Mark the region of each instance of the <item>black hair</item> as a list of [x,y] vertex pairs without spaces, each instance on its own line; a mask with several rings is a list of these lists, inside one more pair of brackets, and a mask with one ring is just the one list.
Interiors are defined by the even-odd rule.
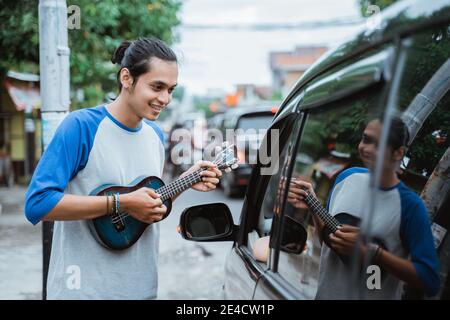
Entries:
[[158,38],[152,37],[142,38],[132,41],[123,41],[115,51],[111,60],[112,63],[121,65],[117,75],[117,82],[119,90],[120,91],[122,87],[120,80],[120,72],[122,68],[127,68],[133,78],[133,86],[135,85],[140,75],[141,75],[149,71],[150,67],[149,61],[154,57],[167,61],[177,62],[177,58],[176,55],[170,47]]
[[[387,144],[389,146],[394,150],[396,150],[403,146],[407,146],[409,142],[410,136],[408,128],[400,116],[396,115],[391,117],[390,123]],[[378,120],[382,124],[384,120],[384,116],[376,116],[368,121],[365,126],[370,122],[374,120]]]
[[390,126],[387,143],[393,150],[396,150],[403,146],[407,146],[410,136],[408,128],[403,121],[399,116],[393,116],[390,122]]

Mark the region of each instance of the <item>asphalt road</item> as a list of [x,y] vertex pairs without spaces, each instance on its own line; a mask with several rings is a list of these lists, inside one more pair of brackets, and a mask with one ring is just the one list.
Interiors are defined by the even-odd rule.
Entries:
[[[240,211],[242,204],[242,199],[229,199],[224,196],[221,189],[206,193],[189,190],[180,195],[173,205],[172,213],[160,224],[159,284],[158,299],[220,299],[222,292],[223,274],[225,258],[231,248],[231,242],[198,243],[184,240],[176,231],[180,215],[183,209],[189,206],[205,203],[224,202],[230,207],[235,223],[239,222]],[[41,299],[42,277],[42,242],[41,223],[34,227],[23,217],[23,206],[25,187],[16,186],[11,188],[0,188],[0,299]]]
[[180,215],[184,208],[194,205],[205,203],[223,202],[228,205],[232,213],[235,224],[239,223],[239,218],[243,199],[230,199],[225,197],[221,189],[206,193],[189,190],[182,194],[174,203],[173,210],[167,219],[161,223],[159,266],[159,299],[221,299],[222,295],[223,274],[225,258],[231,248],[232,242],[196,242],[184,240],[176,231]]

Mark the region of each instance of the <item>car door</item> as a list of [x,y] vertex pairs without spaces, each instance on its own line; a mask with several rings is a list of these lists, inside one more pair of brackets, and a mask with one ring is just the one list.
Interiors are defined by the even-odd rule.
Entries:
[[260,276],[255,290],[254,299],[313,299],[316,293],[319,276],[319,259],[321,251],[321,244],[316,234],[312,217],[313,213],[301,204],[293,200],[290,186],[296,178],[313,183],[319,201],[325,205],[337,174],[346,168],[360,164],[356,154],[356,148],[362,134],[363,124],[382,110],[385,97],[386,84],[395,51],[389,44],[381,48],[366,53],[354,63],[346,63],[328,72],[306,85],[302,92],[298,112],[302,123],[299,127],[300,131],[292,142],[288,158],[280,169],[277,190],[281,195],[277,206],[274,210],[274,218],[272,222],[268,256],[268,269]]
[[[402,49],[404,53],[404,61],[402,66],[398,66],[401,76],[396,91],[392,96],[398,97],[395,103],[389,104],[393,110],[387,110],[387,114],[397,114],[401,116],[409,127],[410,139],[407,152],[401,163],[398,175],[400,179],[408,188],[421,197],[428,212],[432,228],[434,243],[440,266],[440,287],[437,293],[433,295],[425,295],[422,290],[417,290],[407,286],[403,295],[404,299],[420,298],[437,299],[448,299],[449,285],[449,265],[450,241],[447,235],[450,225],[449,203],[450,193],[449,161],[450,145],[449,133],[450,129],[450,80],[448,76],[450,72],[450,36],[449,31],[450,26],[447,22],[418,32],[402,40]],[[373,208],[373,216],[376,208]],[[385,136],[389,136],[389,131]]]
[[[260,148],[262,157],[258,166],[253,171],[241,215],[240,228],[238,239],[226,260],[225,271],[225,298],[232,299],[252,299],[256,283],[261,276],[268,268],[267,262],[262,260],[254,251],[254,241],[270,234],[270,224],[266,221],[271,221],[273,214],[272,209],[278,200],[276,195],[273,191],[273,186],[277,185],[280,174],[276,169],[286,160],[286,149],[290,141],[295,140],[298,134],[300,121],[296,112],[296,108],[299,98],[295,97],[287,103],[283,113],[268,131]],[[271,153],[276,154],[272,162],[267,161]],[[280,153],[279,148],[283,149]]]

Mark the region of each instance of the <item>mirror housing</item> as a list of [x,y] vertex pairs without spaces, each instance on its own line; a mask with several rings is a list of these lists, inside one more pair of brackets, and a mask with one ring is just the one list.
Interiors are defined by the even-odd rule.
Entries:
[[180,217],[180,222],[178,227],[178,231],[184,239],[192,241],[235,241],[238,229],[234,224],[230,210],[226,204],[222,203],[212,203],[210,204],[206,204],[194,206],[184,209]]

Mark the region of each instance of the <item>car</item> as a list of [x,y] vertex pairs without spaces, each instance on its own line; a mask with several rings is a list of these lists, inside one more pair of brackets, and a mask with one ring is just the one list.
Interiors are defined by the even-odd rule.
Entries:
[[241,105],[224,113],[220,119],[220,124],[217,128],[220,133],[220,138],[216,140],[212,139],[216,131],[212,130],[208,130],[209,134],[208,141],[210,141],[209,149],[213,148],[215,141],[218,146],[223,141],[227,141],[231,144],[235,144],[237,156],[239,163],[239,167],[235,170],[224,176],[220,183],[220,187],[222,187],[226,196],[231,197],[237,197],[242,196],[248,184],[251,172],[256,163],[256,157],[260,144],[276,113],[280,102],[274,101],[266,101],[253,104]]
[[[268,143],[276,131],[280,136],[272,143],[270,163],[258,162],[252,170],[238,223],[234,223],[229,207],[223,203],[214,203],[186,208],[181,215],[179,229],[182,237],[190,241],[231,241],[233,245],[227,256],[224,271],[224,299],[314,299],[318,285],[321,244],[317,238],[311,212],[306,208],[297,207],[289,201],[287,180],[299,177],[313,183],[319,203],[325,204],[338,174],[347,168],[362,165],[356,149],[367,121],[382,114],[387,119],[397,113],[408,126],[410,133],[407,153],[398,172],[399,179],[422,198],[429,213],[440,267],[441,285],[439,292],[431,299],[450,299],[449,259],[450,239],[447,235],[450,225],[450,140],[448,136],[450,128],[450,5],[449,1],[401,1],[381,12],[378,28],[368,27],[347,41],[330,50],[303,75],[283,101],[266,134],[263,143]],[[426,298],[423,293],[405,286],[402,298]],[[386,144],[389,126],[384,126],[381,132],[380,149]],[[380,175],[380,170],[375,170],[371,177],[375,184]],[[208,228],[193,228],[198,223],[205,223],[200,217],[208,222]],[[376,204],[368,204],[368,218]],[[342,292],[342,299],[346,298],[348,293]],[[378,158],[375,168],[380,167]]]

